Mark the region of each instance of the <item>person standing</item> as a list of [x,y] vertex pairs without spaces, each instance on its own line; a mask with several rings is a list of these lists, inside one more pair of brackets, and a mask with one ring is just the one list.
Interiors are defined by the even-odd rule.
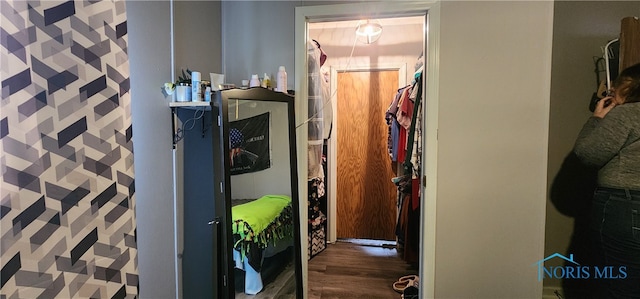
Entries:
[[599,101],[592,116],[587,120],[578,136],[574,148],[574,152],[582,162],[598,168],[597,187],[594,193],[592,210],[590,218],[590,227],[594,250],[601,255],[601,267],[610,267],[604,276],[600,274],[605,290],[601,298],[640,298],[640,64],[636,64],[622,71],[613,83],[611,95]]

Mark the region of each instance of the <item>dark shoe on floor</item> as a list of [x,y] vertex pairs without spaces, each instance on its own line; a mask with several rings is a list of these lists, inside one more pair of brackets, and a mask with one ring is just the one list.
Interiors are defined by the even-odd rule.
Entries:
[[413,286],[409,286],[404,289],[402,297],[404,299],[418,299],[419,291],[419,290],[417,287]]

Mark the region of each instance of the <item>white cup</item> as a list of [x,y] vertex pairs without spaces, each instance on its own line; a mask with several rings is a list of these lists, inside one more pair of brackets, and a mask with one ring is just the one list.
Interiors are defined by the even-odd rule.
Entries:
[[217,91],[221,89],[223,87],[221,87],[224,83],[225,79],[225,75],[223,74],[214,73],[210,73],[211,84],[211,88],[213,91]]

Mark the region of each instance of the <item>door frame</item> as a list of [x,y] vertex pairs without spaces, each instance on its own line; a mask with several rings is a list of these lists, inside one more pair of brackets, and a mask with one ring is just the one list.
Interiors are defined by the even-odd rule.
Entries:
[[[298,173],[307,174],[307,143],[308,135],[306,123],[308,107],[307,72],[307,55],[308,23],[312,22],[350,20],[366,16],[377,17],[425,16],[424,44],[425,64],[423,80],[424,89],[422,111],[425,118],[423,125],[423,150],[422,169],[431,175],[422,177],[420,190],[423,196],[420,220],[420,246],[419,271],[422,286],[419,290],[419,298],[435,298],[436,205],[437,189],[437,155],[438,109],[440,26],[441,2],[437,0],[414,2],[366,2],[343,4],[295,7],[295,35],[294,46],[295,56],[296,126],[298,161]],[[307,207],[300,206],[300,222],[301,245],[308,246]],[[308,194],[306,177],[301,174],[298,178],[300,198],[305,198]],[[305,299],[308,294],[308,259],[303,259],[302,264]]]
[[330,88],[332,110],[334,117],[333,121],[332,138],[328,138],[327,170],[328,182],[326,190],[328,195],[327,200],[327,243],[335,243],[337,239],[337,172],[337,155],[338,137],[339,133],[337,129],[339,125],[337,117],[338,112],[337,101],[338,94],[337,87],[338,73],[365,71],[369,72],[374,71],[380,71],[389,70],[398,71],[398,89],[407,85],[407,67],[406,63],[390,63],[388,64],[374,64],[366,66],[357,66],[351,67],[347,65],[330,66],[331,77]]

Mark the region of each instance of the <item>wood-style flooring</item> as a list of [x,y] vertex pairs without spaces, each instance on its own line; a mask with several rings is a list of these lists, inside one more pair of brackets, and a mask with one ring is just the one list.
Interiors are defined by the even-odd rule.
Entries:
[[296,285],[293,262],[293,250],[289,250],[270,258],[268,266],[263,264],[262,274],[264,287],[257,295],[248,295],[244,293],[244,272],[236,268],[234,276],[236,290],[235,299],[296,299]]
[[401,294],[395,291],[392,286],[400,277],[411,274],[418,274],[418,269],[402,260],[396,248],[392,246],[382,246],[388,242],[356,240],[340,241],[333,244],[328,244],[326,249],[309,261],[308,277],[309,299],[352,298],[382,298],[386,299],[401,298]]
[[289,264],[273,281],[265,281],[264,289],[255,295],[248,295],[240,290],[236,290],[235,299],[270,299],[274,298],[281,299],[295,299],[295,281],[293,265]]
[[[342,299],[349,298],[386,299],[401,298],[401,294],[393,290],[393,283],[403,276],[418,273],[418,268],[403,261],[393,242],[385,241],[346,239],[332,244],[328,244],[326,249],[311,259],[308,265],[308,299]],[[290,264],[272,281],[265,281],[265,288],[258,295],[245,295],[241,289],[237,290],[235,298],[258,299],[276,298],[281,299],[291,299],[295,298],[294,280],[292,263]],[[236,287],[239,283],[236,278]]]

